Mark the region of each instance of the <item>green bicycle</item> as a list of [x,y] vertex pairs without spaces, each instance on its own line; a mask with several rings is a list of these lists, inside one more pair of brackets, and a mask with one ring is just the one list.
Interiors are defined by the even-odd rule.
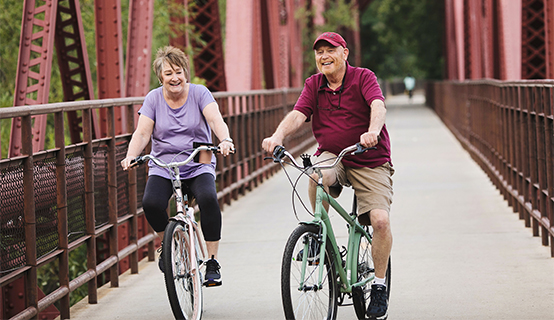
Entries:
[[[359,143],[342,150],[333,163],[328,165],[312,164],[309,155],[302,155],[303,165],[299,165],[291,154],[281,146],[277,146],[273,153],[273,161],[280,163],[284,170],[284,164],[290,165],[301,171],[302,175],[310,176],[313,171],[319,176],[316,198],[315,212],[312,221],[301,221],[299,225],[288,238],[283,255],[281,271],[281,290],[285,319],[336,319],[339,306],[353,305],[358,319],[366,319],[365,312],[370,299],[371,283],[375,276],[375,272],[372,254],[372,227],[361,225],[357,219],[357,208],[355,195],[352,212],[348,213],[337,201],[327,194],[323,186],[321,169],[333,168],[346,155],[360,154],[366,151]],[[348,233],[347,247],[339,248],[328,214],[323,205],[324,198],[347,223]],[[390,297],[391,261],[389,257],[386,275],[388,296]],[[346,298],[351,299],[352,303],[346,304]],[[291,162],[284,162],[285,155]],[[295,192],[295,184],[291,183]]]

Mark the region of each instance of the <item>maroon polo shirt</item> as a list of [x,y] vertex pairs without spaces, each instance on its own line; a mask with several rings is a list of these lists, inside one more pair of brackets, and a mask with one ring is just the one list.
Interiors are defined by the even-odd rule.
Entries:
[[[371,112],[370,105],[374,99],[385,100],[374,73],[368,69],[364,68],[353,67],[346,63],[347,70],[341,87],[336,90],[330,90],[326,77],[321,72],[306,79],[304,87],[294,109],[303,113],[307,118],[307,122],[312,121],[312,129],[319,146],[315,154],[320,155],[324,151],[328,151],[338,155],[342,149],[360,142],[360,136],[369,130]],[[342,161],[345,166],[352,167],[367,167],[374,168],[387,162],[391,162],[390,141],[386,126],[383,126],[380,135],[380,141],[377,146],[377,150],[371,150],[360,155],[344,157]]]

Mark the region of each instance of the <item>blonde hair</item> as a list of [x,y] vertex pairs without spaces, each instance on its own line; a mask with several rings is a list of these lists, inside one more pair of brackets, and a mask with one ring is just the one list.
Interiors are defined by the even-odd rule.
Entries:
[[178,67],[182,68],[185,74],[186,80],[188,82],[190,81],[189,72],[189,62],[187,57],[181,49],[171,46],[166,46],[157,50],[155,61],[154,59],[153,65],[153,70],[161,83],[162,81],[163,64],[166,62],[173,68]]

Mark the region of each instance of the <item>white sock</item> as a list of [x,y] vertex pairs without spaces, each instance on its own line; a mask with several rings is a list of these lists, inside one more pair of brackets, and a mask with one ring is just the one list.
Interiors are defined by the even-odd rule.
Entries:
[[386,286],[385,282],[386,280],[386,276],[385,278],[381,278],[375,277],[373,281],[373,284],[376,284]]

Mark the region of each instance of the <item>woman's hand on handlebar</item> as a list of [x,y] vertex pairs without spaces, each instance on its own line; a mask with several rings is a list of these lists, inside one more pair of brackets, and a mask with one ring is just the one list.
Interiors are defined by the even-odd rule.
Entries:
[[131,161],[136,159],[136,157],[128,156],[121,161],[121,165],[124,171],[126,171],[131,168],[132,168],[131,163]]
[[218,146],[219,150],[218,150],[224,157],[227,156],[232,153],[235,153],[235,148],[233,143],[227,140],[222,140]]

